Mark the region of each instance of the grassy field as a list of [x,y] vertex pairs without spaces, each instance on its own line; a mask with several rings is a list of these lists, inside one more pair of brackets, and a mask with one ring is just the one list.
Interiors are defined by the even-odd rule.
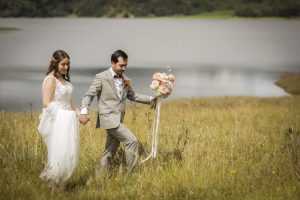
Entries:
[[[46,149],[37,131],[38,119],[38,113],[34,113],[32,117],[27,113],[1,113],[0,156],[0,199],[171,199],[300,199],[300,193],[300,163],[300,95],[279,98],[225,97],[221,98],[207,98],[170,101],[163,103],[157,159],[149,161],[138,167],[137,171],[125,177],[122,161],[123,152],[120,148],[114,161],[115,165],[110,177],[105,179],[96,178],[87,186],[86,181],[94,175],[94,170],[100,160],[105,140],[105,131],[95,129],[95,113],[90,124],[81,127],[80,161],[71,179],[65,184],[64,189],[51,196],[51,188],[38,177],[43,168],[46,155]],[[146,155],[142,148],[149,150],[153,112],[148,106],[133,104],[126,109],[126,124],[139,138],[141,145],[140,157],[144,159]]]
[[234,11],[232,10],[227,10],[223,11],[218,11],[203,13],[195,15],[178,15],[170,16],[156,17],[158,16],[152,17],[145,17],[148,18],[156,18],[161,19],[159,18],[166,19],[225,19],[238,18],[234,15]]
[[205,19],[210,19],[214,20],[214,19],[218,20],[231,19],[243,19],[248,20],[255,19],[272,20],[276,19],[276,20],[280,19],[285,20],[290,20],[290,19],[294,20],[298,20],[300,18],[298,17],[293,17],[289,18],[281,17],[277,16],[276,18],[275,16],[269,17],[244,17],[236,16],[234,10],[222,10],[224,11],[219,11],[205,12],[200,14],[190,15],[182,15],[164,16],[160,17],[158,16],[154,16],[142,17],[140,18],[145,18],[164,19],[186,19],[191,20],[189,19],[195,20],[200,19],[198,20]]
[[276,82],[277,85],[281,87],[287,92],[294,95],[300,95],[300,73],[288,73],[284,75]]

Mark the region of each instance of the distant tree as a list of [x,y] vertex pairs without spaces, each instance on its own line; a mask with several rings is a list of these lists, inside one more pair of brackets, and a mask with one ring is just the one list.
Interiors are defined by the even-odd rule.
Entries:
[[280,0],[240,0],[243,2],[237,6],[236,6],[235,10],[235,14],[238,16],[252,17],[271,16],[278,16],[285,17],[300,16],[300,3],[299,1],[291,0],[285,0],[284,2]]
[[237,16],[253,17],[266,16],[282,16],[284,17],[299,16],[300,4],[299,0],[245,0],[194,0],[66,0],[62,1],[58,0],[0,0],[0,17],[45,17],[66,16],[72,14],[79,16],[104,17],[128,17],[135,16],[139,17],[144,16],[158,16],[181,15],[192,15],[205,12],[229,10],[234,10]]

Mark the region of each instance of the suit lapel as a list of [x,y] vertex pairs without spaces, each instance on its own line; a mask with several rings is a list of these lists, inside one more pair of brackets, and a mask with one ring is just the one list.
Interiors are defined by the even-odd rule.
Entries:
[[106,77],[107,75],[107,79],[112,89],[117,97],[118,97],[116,88],[115,83],[114,81],[111,73],[110,70],[107,70]]

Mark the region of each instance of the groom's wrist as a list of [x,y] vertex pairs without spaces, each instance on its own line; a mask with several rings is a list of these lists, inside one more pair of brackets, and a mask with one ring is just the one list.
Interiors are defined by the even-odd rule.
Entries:
[[150,96],[150,103],[156,98],[154,96]]
[[80,112],[80,115],[87,115],[88,113],[88,109],[86,108],[82,108]]

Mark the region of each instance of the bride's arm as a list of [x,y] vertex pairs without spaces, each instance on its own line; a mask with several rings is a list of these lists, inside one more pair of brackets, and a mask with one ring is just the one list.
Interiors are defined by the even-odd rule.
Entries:
[[70,99],[70,103],[71,107],[75,112],[78,117],[80,114],[80,112],[78,108],[75,103],[71,100]]
[[45,82],[43,86],[42,92],[43,106],[44,108],[48,107],[52,99],[53,94],[55,90],[56,85],[55,81],[56,80],[52,78],[48,78]]

